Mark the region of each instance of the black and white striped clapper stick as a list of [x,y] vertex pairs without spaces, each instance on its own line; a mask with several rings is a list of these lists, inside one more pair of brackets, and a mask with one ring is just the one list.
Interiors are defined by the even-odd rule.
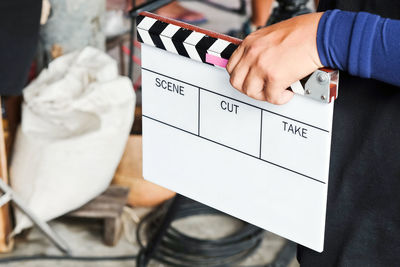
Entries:
[[[225,67],[231,55],[240,44],[241,40],[228,36],[210,31],[191,25],[147,12],[143,12],[136,18],[137,30],[137,37],[139,42],[149,45],[180,55],[200,62],[218,67]],[[301,81],[298,81],[291,85],[291,90],[297,94],[309,97],[321,102],[328,103],[337,98],[338,94],[338,89],[339,71],[330,69],[320,69]]]

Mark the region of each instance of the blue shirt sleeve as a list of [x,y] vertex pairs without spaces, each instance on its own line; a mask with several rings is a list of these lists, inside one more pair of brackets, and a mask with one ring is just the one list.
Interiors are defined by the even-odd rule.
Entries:
[[373,78],[393,85],[400,86],[400,20],[394,20],[385,18],[365,12],[352,12],[337,10],[329,10],[324,13],[319,23],[317,35],[317,46],[319,55],[321,62],[324,66],[347,71],[352,75],[364,78]]

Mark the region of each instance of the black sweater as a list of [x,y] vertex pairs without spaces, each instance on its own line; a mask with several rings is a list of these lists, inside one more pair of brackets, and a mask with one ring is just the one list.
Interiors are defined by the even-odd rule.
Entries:
[[[397,117],[400,113],[400,88],[376,80],[357,78],[342,71],[340,79],[340,92],[339,97],[335,104],[328,197],[327,217],[325,239],[325,250],[321,254],[303,247],[299,247],[298,258],[302,266],[363,266],[398,266],[400,261],[400,124]],[[400,0],[321,0],[320,11],[336,8],[351,11],[366,11],[386,17],[400,20]]]

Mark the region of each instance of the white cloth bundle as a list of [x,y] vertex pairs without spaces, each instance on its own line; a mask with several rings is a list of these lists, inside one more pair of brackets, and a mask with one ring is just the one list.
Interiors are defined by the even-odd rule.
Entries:
[[[23,198],[30,209],[42,220],[51,220],[83,205],[104,191],[110,183],[123,152],[134,118],[135,95],[130,79],[118,75],[117,63],[105,53],[92,47],[87,47],[82,50],[65,55],[56,59],[31,83],[24,89],[24,100],[21,126],[18,130],[10,172],[11,184],[16,193]],[[32,225],[29,219],[16,209],[16,227],[13,233],[17,233]]]

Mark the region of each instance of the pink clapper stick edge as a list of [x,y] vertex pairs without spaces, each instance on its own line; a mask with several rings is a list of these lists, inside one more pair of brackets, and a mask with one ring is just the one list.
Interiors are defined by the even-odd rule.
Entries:
[[206,62],[212,64],[225,68],[228,62],[228,60],[223,58],[206,53]]

